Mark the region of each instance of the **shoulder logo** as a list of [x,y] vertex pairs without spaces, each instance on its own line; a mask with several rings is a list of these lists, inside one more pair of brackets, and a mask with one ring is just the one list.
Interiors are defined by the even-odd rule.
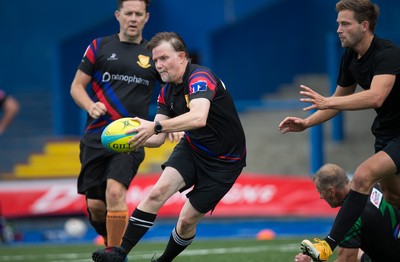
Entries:
[[378,190],[375,188],[374,187],[370,195],[370,199],[371,203],[379,209],[381,203],[383,198],[383,194]]
[[190,94],[192,94],[194,93],[207,91],[207,82],[203,80],[200,80],[196,82],[191,84],[190,87]]
[[143,68],[149,68],[151,66],[150,61],[150,57],[148,56],[142,55],[138,55],[138,59],[137,64]]
[[114,53],[110,54],[112,55],[106,60],[110,60],[108,61],[112,60],[110,61],[118,60],[118,58],[116,54]]

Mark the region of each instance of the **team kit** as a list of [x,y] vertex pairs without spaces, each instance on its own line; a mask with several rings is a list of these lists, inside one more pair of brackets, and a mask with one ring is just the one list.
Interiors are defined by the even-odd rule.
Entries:
[[[93,262],[126,261],[133,248],[154,225],[159,211],[175,193],[184,193],[186,197],[163,253],[155,255],[150,261],[172,261],[195,240],[197,226],[206,214],[213,214],[218,204],[231,189],[246,166],[247,151],[245,134],[234,99],[221,79],[212,69],[192,62],[185,42],[177,32],[158,32],[149,41],[143,38],[142,33],[150,16],[148,10],[150,0],[118,0],[114,15],[119,24],[119,33],[94,39],[85,51],[71,86],[71,95],[77,105],[87,112],[85,128],[80,143],[80,156],[81,168],[77,183],[78,193],[85,196],[89,222],[98,235],[103,238],[105,247],[92,252]],[[396,109],[400,103],[400,50],[392,41],[379,38],[374,32],[380,8],[368,0],[341,0],[336,3],[338,36],[344,51],[341,59],[336,90],[332,96],[325,97],[306,85],[300,85],[300,101],[304,102],[303,110],[312,112],[305,118],[289,116],[276,126],[282,134],[301,132],[331,119],[342,111],[373,109],[377,113],[371,129],[375,139],[375,153],[358,166],[351,180],[347,180],[340,168],[332,165],[321,167],[313,181],[321,199],[340,209],[329,233],[324,239],[304,240],[298,245],[302,252],[294,256],[293,261],[328,261],[337,247],[339,261],[400,261],[400,184],[399,180],[400,156],[400,111]],[[161,166],[161,175],[131,213],[126,202],[127,191],[145,157],[144,148],[158,148],[167,141],[177,143],[170,155]],[[153,119],[149,119],[149,111],[157,82],[162,87],[157,96],[157,109]],[[357,86],[363,90],[356,93]]]

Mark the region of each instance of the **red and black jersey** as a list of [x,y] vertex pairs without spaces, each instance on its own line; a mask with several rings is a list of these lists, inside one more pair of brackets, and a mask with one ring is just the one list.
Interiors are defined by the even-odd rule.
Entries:
[[7,95],[5,91],[1,89],[0,90],[0,108],[3,108],[3,105],[6,99],[7,99]]
[[399,108],[400,102],[400,49],[391,42],[387,40],[381,39],[375,36],[367,52],[359,59],[357,59],[357,53],[351,49],[346,49],[342,57],[337,84],[343,87],[347,87],[356,84],[365,90],[370,89],[371,83],[374,76],[385,74],[396,75],[395,83],[391,91],[381,107],[376,109],[377,115],[371,128],[374,135],[385,136],[396,136],[400,134],[400,112]]
[[92,41],[88,47],[80,64],[78,69],[92,77],[91,88],[89,94],[95,102],[99,101],[105,104],[107,110],[107,114],[97,119],[92,119],[88,114],[85,130],[85,136],[90,137],[99,138],[105,126],[114,120],[124,117],[139,117],[144,119],[148,119],[148,113],[154,89],[155,82],[160,79],[153,62],[151,59],[151,54],[146,48],[147,41],[143,40],[140,44],[121,42],[117,34],[99,38]]
[[207,98],[211,103],[206,126],[198,129],[189,130],[185,132],[185,138],[192,148],[194,153],[205,160],[211,160],[211,163],[217,164],[221,162],[226,163],[237,163],[231,167],[244,167],[246,155],[245,134],[232,98],[221,80],[208,68],[194,64],[189,63],[184,74],[182,83],[178,85],[171,83],[167,83],[162,89],[158,98],[158,114],[162,114],[172,118],[183,114],[190,111],[189,104],[191,100],[198,98]]

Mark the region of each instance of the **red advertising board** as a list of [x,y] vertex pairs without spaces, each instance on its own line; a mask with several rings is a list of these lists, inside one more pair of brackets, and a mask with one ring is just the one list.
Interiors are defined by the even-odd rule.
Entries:
[[[330,208],[327,203],[320,199],[310,178],[305,176],[268,175],[244,173],[239,178],[234,186],[230,191],[221,201],[213,212],[213,216],[228,217],[268,217],[287,216],[310,217],[328,217],[336,215],[338,210]],[[70,179],[68,180],[42,180],[6,182],[0,183],[0,202],[2,215],[9,218],[40,216],[69,215],[86,214],[85,197],[76,193],[76,180]],[[159,174],[138,175],[133,181],[127,193],[127,201],[131,212],[144,197],[158,179]],[[177,216],[183,204],[186,200],[185,192],[173,195],[159,211],[158,216],[163,217]]]

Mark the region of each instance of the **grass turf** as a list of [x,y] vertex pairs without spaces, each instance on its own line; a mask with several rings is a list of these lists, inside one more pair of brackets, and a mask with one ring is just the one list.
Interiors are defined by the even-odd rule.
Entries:
[[[294,255],[300,252],[300,238],[278,238],[271,240],[266,240],[262,241],[253,239],[205,240],[197,240],[173,261],[176,262],[201,262],[205,261],[220,262],[242,261],[261,262],[276,262],[293,261]],[[18,245],[0,246],[0,261],[7,261],[11,262],[16,261],[39,262],[62,262],[66,261],[81,262],[91,261],[91,253],[101,247],[88,244],[52,244],[50,245]],[[141,262],[144,261],[150,261],[154,254],[161,254],[164,249],[166,242],[156,242],[147,241],[139,243],[129,254],[129,261]],[[334,261],[333,257],[330,261]]]

